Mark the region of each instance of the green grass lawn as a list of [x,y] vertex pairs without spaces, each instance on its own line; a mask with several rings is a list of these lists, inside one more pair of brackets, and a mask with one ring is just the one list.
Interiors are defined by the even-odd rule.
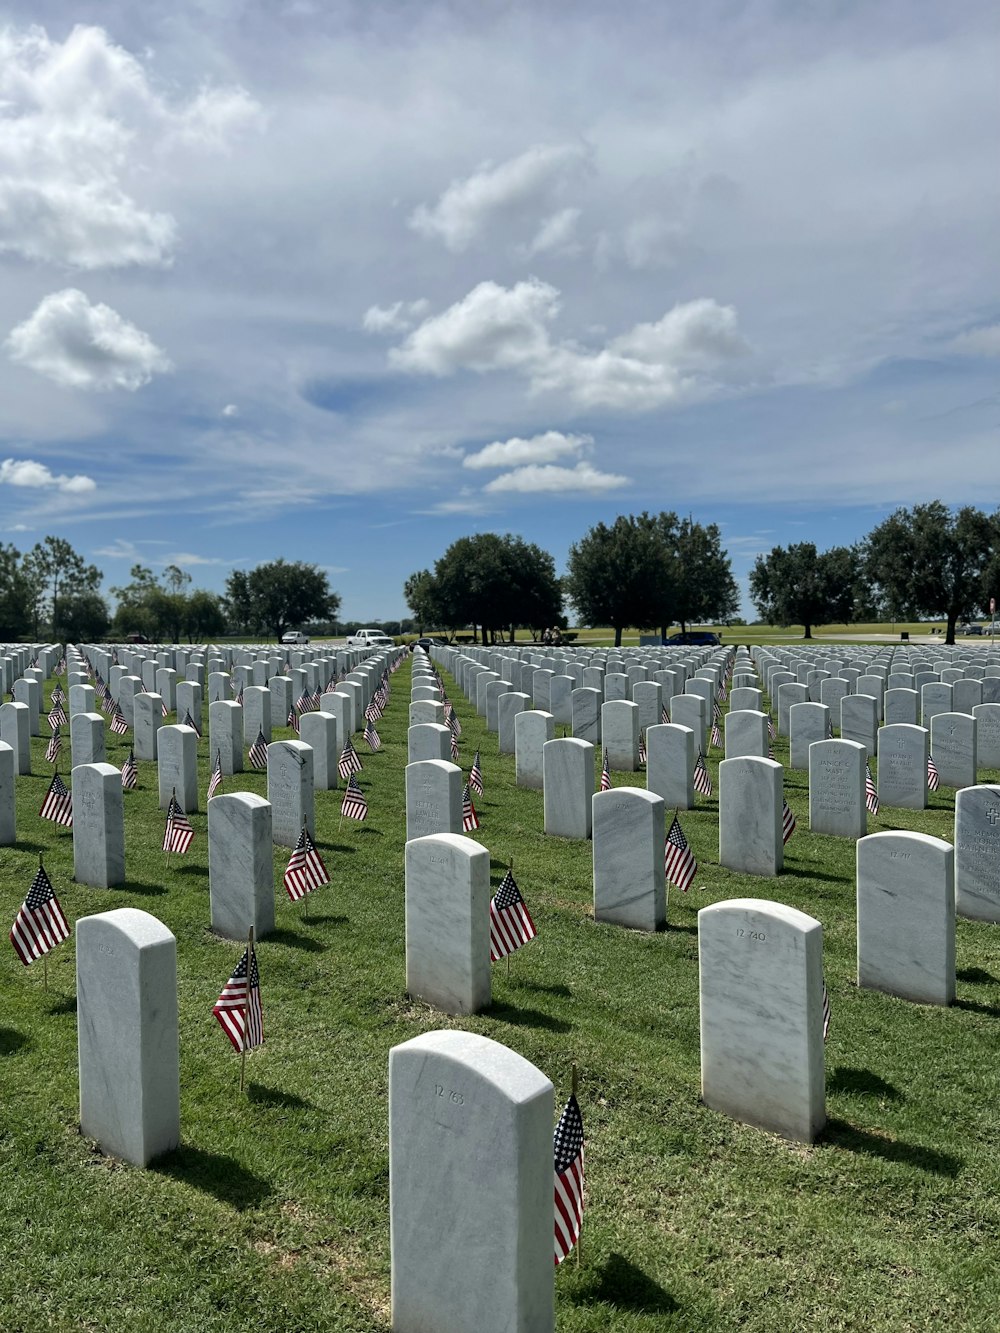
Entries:
[[[731,874],[717,866],[717,798],[681,817],[702,869],[688,895],[671,890],[666,931],[654,937],[592,922],[591,845],[544,838],[541,793],[514,786],[514,766],[455,687],[450,693],[463,724],[462,766],[480,744],[486,789],[477,839],[491,851],[495,885],[511,860],[540,935],[495,974],[493,1008],[476,1018],[453,1020],[409,999],[404,990],[403,887],[405,737],[410,666],[397,673],[377,755],[362,754],[370,820],[338,828],[339,794],[317,794],[317,840],[334,882],[300,905],[289,903],[279,883],[288,853],[275,849],[278,930],[258,945],[267,1044],[247,1058],[247,1093],[238,1094],[239,1059],[210,1012],[243,947],[210,935],[205,813],[192,816],[197,838],[188,856],[165,865],[154,765],[140,764],[140,790],[125,794],[129,884],[104,892],[72,883],[72,835],[36,818],[52,769],[42,761],[46,738],[33,741],[35,776],[18,779],[19,846],[0,850],[0,918],[12,923],[42,853],[69,919],[129,904],[156,914],[178,937],[182,1147],[145,1171],[105,1158],[79,1133],[73,941],[51,954],[46,992],[40,964],[24,970],[10,947],[0,951],[0,1321],[4,1333],[52,1329],[189,1333],[384,1333],[389,1327],[387,1059],[391,1046],[432,1028],[461,1027],[500,1040],[533,1062],[556,1083],[557,1111],[569,1092],[571,1062],[577,1061],[587,1141],[587,1203],[581,1264],[571,1259],[556,1272],[557,1327],[565,1333],[739,1330],[995,1330],[1000,1320],[996,1243],[1000,1222],[1000,1156],[996,1145],[1000,1087],[1000,935],[994,926],[958,922],[958,1003],[946,1011],[856,990],[853,843],[809,834],[805,774],[787,772],[786,789],[800,826],[787,847],[784,874],[772,881]],[[775,898],[821,919],[833,1020],[826,1052],[828,1129],[815,1147],[798,1146],[734,1122],[699,1104],[697,910],[736,895]],[[941,789],[927,812],[884,811],[869,829],[909,828],[951,839],[954,794]],[[266,792],[264,775],[249,772],[223,789]],[[108,732],[109,761],[120,766],[128,747]],[[209,767],[207,733],[199,748],[203,802]]]

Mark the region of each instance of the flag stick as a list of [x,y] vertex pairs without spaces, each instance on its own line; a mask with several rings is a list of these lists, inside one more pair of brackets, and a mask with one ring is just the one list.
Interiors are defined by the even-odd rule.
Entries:
[[[573,1097],[577,1099],[578,1089],[578,1070],[575,1060],[571,1065],[571,1092]],[[580,1231],[577,1240],[576,1247],[576,1262],[578,1269],[581,1262],[582,1236],[582,1218],[581,1216]]]
[[47,991],[47,952],[43,957],[43,989]]
[[250,978],[254,938],[254,929],[252,924],[249,929],[248,938],[246,979],[244,1013],[244,1025],[241,1054],[240,1077],[239,1089],[242,1094],[244,1087],[246,1055],[249,1021]]

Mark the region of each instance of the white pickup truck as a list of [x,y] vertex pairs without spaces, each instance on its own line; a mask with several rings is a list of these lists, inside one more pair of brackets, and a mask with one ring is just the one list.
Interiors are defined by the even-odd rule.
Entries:
[[375,648],[394,647],[393,640],[382,631],[372,628],[364,628],[357,631],[347,638],[347,648]]

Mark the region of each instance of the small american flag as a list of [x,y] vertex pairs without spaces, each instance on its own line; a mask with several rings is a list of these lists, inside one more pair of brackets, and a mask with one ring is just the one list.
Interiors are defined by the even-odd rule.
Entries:
[[645,730],[640,730],[638,744],[638,763],[645,764],[647,760],[646,741]]
[[221,751],[217,750],[216,760],[211,773],[210,778],[207,795],[208,799],[212,798],[221,786],[223,781],[223,774],[221,762]]
[[121,774],[121,781],[123,789],[130,790],[137,788],[138,776],[138,768],[133,749],[130,749],[128,757],[122,767]]
[[264,1038],[258,967],[255,953],[248,948],[220,994],[212,1011],[237,1052],[254,1049],[262,1044]]
[[665,842],[665,873],[667,882],[687,892],[697,873],[698,864],[683,832],[677,814],[675,813]]
[[53,777],[39,812],[40,817],[51,820],[64,827],[72,827],[73,823],[72,800],[71,793],[57,772]]
[[45,761],[52,763],[56,763],[62,748],[62,734],[58,727],[56,727],[48,743],[45,753]]
[[452,761],[457,764],[459,761],[459,748],[457,736],[452,732],[450,735],[450,750]]
[[446,721],[455,736],[460,737],[462,733],[461,723],[452,705],[446,715]]
[[769,744],[768,749],[768,753],[767,757],[774,762],[775,759],[775,754],[774,750],[773,745]]
[[480,752],[477,747],[469,777],[469,787],[480,796],[484,796],[484,791],[481,767],[480,762]]
[[715,698],[719,703],[723,703],[727,701],[728,695],[725,681],[722,681],[719,686]]
[[927,783],[929,791],[938,791],[940,783],[939,774],[934,760],[932,755],[929,755],[927,766]]
[[294,707],[289,709],[286,721],[287,726],[293,729],[296,734],[300,734],[300,729],[298,715]]
[[822,1003],[823,1027],[823,1035],[824,1043],[828,1038],[832,1013],[827,987],[824,978],[823,982]]
[[201,739],[202,734],[200,729],[193,718],[190,710],[186,710],[183,725],[191,727],[195,732],[198,738]]
[[121,735],[127,734],[129,726],[123,713],[120,708],[116,704],[111,723],[111,730],[114,734]]
[[469,783],[464,785],[462,797],[463,812],[463,832],[474,831],[480,827],[479,820],[472,800]]
[[713,722],[711,729],[710,740],[710,744],[717,748],[722,748],[722,740],[719,726],[717,722]]
[[353,772],[351,772],[342,805],[341,816],[361,821],[367,820],[368,806],[367,800]]
[[600,789],[602,792],[610,790],[612,786],[608,752],[606,747],[603,752],[603,759],[600,783]]
[[161,716],[166,719],[169,715],[169,711],[168,706],[166,700],[161,697]]
[[56,704],[51,710],[48,715],[47,719],[51,729],[54,733],[58,727],[67,723],[67,716],[61,705]]
[[342,780],[346,780],[356,773],[362,771],[363,767],[361,760],[350,738],[348,738],[343,748],[338,764],[339,773]]
[[554,1261],[557,1266],[567,1257],[580,1237],[584,1207],[584,1135],[582,1117],[575,1095],[571,1095],[563,1111],[554,1133],[554,1206],[555,1220],[554,1243]]
[[242,707],[244,703],[244,686],[241,682],[235,701]]
[[489,909],[490,929],[490,952],[491,962],[495,962],[517,950],[536,936],[537,931],[521,894],[509,869],[491,901]]
[[705,797],[713,795],[713,783],[702,753],[699,751],[694,768],[693,783],[695,790]]
[[378,752],[381,748],[381,740],[375,726],[374,719],[369,719],[364,730],[364,739],[372,752]]
[[250,747],[248,753],[249,762],[257,770],[267,769],[267,743],[262,731],[259,730],[257,738]]
[[311,693],[306,688],[300,695],[295,702],[295,709],[299,714],[309,711],[313,711],[313,702]]
[[55,706],[63,703],[65,699],[65,696],[60,685],[57,683],[52,691],[51,698],[52,705]]
[[782,824],[782,835],[783,843],[787,843],[790,838],[796,830],[797,825],[795,817],[793,812],[785,799],[783,797]]
[[162,849],[166,853],[186,854],[193,840],[194,831],[186,815],[181,809],[174,794],[169,803]]
[[283,883],[291,901],[297,901],[313,890],[329,883],[329,877],[324,863],[314,843],[307,830],[303,827],[284,874]]
[[722,719],[722,712],[717,700],[713,702],[713,708],[712,715],[713,723],[718,724]]
[[52,950],[56,945],[69,937],[70,929],[46,872],[40,864],[10,932],[10,940],[23,965],[28,966]]
[[828,718],[827,727],[827,739],[834,739],[834,728],[832,716]]
[[776,734],[773,720],[769,712],[767,717],[768,727],[768,731],[769,739],[773,741]]
[[660,716],[661,724],[670,724],[670,714],[665,704],[661,708],[661,714]]
[[875,816],[879,815],[879,800],[876,786],[871,773],[869,765],[866,762],[865,769],[865,783],[866,805],[868,812]]

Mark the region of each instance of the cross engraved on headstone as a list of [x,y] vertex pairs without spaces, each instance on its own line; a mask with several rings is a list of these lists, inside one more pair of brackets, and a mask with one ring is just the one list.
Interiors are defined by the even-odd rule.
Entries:
[[987,819],[990,824],[995,826],[1000,815],[1000,811],[996,808],[991,808],[987,810]]

